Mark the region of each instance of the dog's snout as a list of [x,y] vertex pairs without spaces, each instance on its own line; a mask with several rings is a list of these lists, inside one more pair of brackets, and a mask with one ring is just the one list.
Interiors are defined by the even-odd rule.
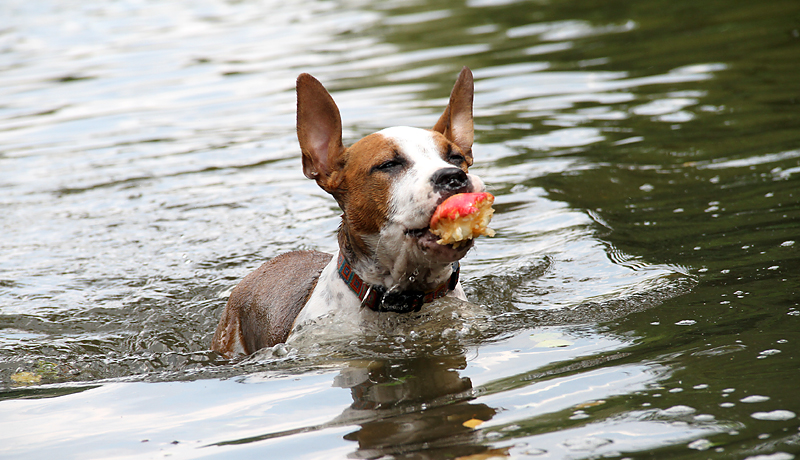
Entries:
[[435,190],[455,192],[463,192],[468,189],[470,182],[466,173],[462,170],[458,168],[443,168],[434,173],[431,179]]

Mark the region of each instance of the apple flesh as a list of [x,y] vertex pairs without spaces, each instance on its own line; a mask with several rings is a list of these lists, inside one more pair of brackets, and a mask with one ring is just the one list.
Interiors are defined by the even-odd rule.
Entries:
[[465,193],[453,195],[441,203],[435,211],[430,222],[430,231],[439,237],[438,244],[445,245],[452,244],[456,249],[466,241],[482,235],[494,236],[495,232],[487,226],[494,212],[492,205],[495,197],[487,192],[482,193]]

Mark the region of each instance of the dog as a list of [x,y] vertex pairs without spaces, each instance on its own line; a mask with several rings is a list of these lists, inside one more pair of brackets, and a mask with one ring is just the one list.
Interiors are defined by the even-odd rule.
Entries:
[[347,148],[343,145],[340,113],[332,97],[319,81],[305,72],[297,78],[297,133],[302,155],[302,172],[335,199],[343,213],[338,235],[338,251],[333,255],[311,250],[294,251],[275,257],[244,278],[232,291],[212,340],[212,349],[227,358],[250,354],[262,348],[286,342],[299,326],[334,314],[356,324],[375,320],[381,315],[396,315],[419,311],[427,303],[446,295],[467,301],[459,280],[459,262],[473,245],[473,239],[459,246],[439,244],[428,228],[433,213],[441,202],[454,194],[486,191],[484,181],[467,171],[473,163],[473,75],[465,66],[458,76],[444,112],[431,130],[408,127],[391,127],[366,136]]

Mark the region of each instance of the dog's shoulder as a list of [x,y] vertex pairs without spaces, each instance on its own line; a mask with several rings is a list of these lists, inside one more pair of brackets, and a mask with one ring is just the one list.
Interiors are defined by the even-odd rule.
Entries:
[[249,354],[259,349],[284,342],[288,336],[296,318],[304,306],[315,287],[323,268],[331,261],[331,254],[310,250],[305,250],[282,254],[264,263],[256,270],[245,277],[231,293],[212,342],[212,349],[227,357],[237,354]]

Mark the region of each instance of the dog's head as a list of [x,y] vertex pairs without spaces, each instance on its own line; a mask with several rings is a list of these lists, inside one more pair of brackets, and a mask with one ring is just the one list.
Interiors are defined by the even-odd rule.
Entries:
[[337,106],[323,86],[309,74],[301,74],[297,82],[297,131],[301,148],[304,174],[336,199],[344,213],[339,245],[357,259],[380,265],[384,270],[372,268],[373,278],[391,276],[392,280],[370,280],[386,285],[386,281],[397,284],[397,275],[407,277],[423,268],[430,269],[446,265],[463,257],[471,246],[471,242],[456,249],[451,245],[438,245],[437,238],[428,229],[431,217],[439,203],[455,193],[484,191],[485,187],[480,178],[467,172],[472,163],[473,125],[472,111],[473,79],[470,70],[464,67],[456,81],[448,105],[432,130],[406,127],[392,127],[367,136],[348,148],[343,146],[341,120]]

